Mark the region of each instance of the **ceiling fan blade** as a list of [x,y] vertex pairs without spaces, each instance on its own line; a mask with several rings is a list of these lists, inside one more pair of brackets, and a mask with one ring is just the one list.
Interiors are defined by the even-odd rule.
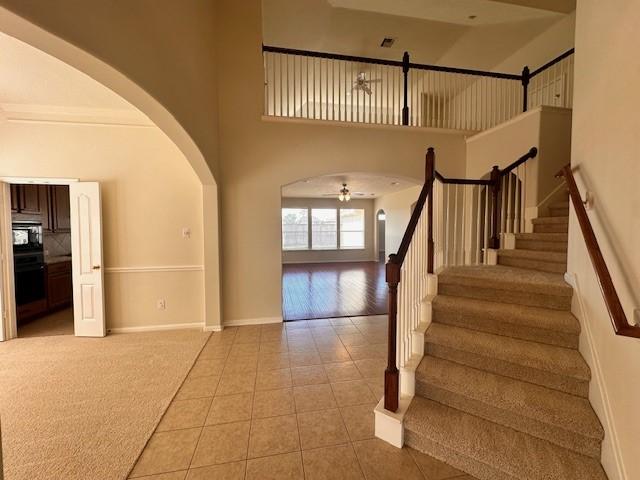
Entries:
[[373,79],[367,80],[367,83],[381,83],[383,80],[380,78],[376,79]]

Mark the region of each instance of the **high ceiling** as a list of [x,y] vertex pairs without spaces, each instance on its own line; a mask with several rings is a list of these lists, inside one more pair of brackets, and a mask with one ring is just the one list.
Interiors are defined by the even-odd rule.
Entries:
[[128,112],[137,111],[134,107],[112,91],[90,77],[61,61],[33,47],[5,34],[0,33],[0,107],[6,108],[7,105],[21,105],[57,107],[68,107],[78,109],[97,109]]
[[539,8],[531,8],[537,3],[535,0],[515,2],[505,2],[486,0],[396,0],[392,1],[384,0],[327,0],[334,7],[371,12],[383,14],[471,26],[489,25],[554,17],[559,13]]
[[321,176],[299,181],[282,187],[282,196],[289,198],[330,198],[337,195],[345,182],[354,199],[372,199],[417,185],[415,182],[402,178],[353,172],[341,174]]
[[[489,70],[494,69],[517,51],[557,25],[572,31],[572,10],[575,0],[334,0],[263,0],[263,43],[267,45],[393,60],[401,60],[404,51],[409,51],[412,62]],[[540,52],[543,62],[562,52],[545,43],[546,52]],[[382,48],[380,44],[385,37],[395,38],[392,48]],[[518,65],[515,73],[519,73],[524,65]],[[537,65],[538,59],[531,59],[532,65]]]

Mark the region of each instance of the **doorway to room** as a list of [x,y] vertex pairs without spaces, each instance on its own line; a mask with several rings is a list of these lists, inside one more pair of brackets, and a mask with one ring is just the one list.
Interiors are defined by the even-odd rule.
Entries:
[[99,183],[95,182],[80,182],[74,179],[25,178],[6,177],[0,180],[0,250],[3,259],[0,270],[0,307],[4,317],[0,325],[0,340],[29,337],[58,335],[105,336],[102,255],[102,221]]
[[385,240],[386,228],[386,214],[384,210],[381,209],[376,212],[376,231],[378,258],[379,262],[385,263],[386,259],[386,244]]
[[16,312],[16,333],[19,338],[41,336],[64,335],[74,335],[71,235],[71,222],[69,185],[50,185],[31,183],[26,184],[14,183],[9,186],[10,190],[12,249],[14,269],[14,282],[13,286]]
[[[387,314],[387,286],[385,280],[385,250],[390,247],[385,238],[390,235],[386,220],[386,211],[381,207],[390,201],[393,206],[395,195],[413,187],[415,183],[409,180],[363,173],[347,173],[310,178],[282,187],[281,219],[282,247],[282,310],[284,321],[379,315]],[[395,224],[398,230],[406,226],[400,220]],[[404,206],[409,213],[410,202]],[[401,237],[399,230],[393,237]],[[408,197],[412,202],[416,198]]]

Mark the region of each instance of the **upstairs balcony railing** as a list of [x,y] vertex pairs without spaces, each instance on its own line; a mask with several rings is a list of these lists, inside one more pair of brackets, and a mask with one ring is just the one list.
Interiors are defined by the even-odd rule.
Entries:
[[263,45],[264,71],[264,114],[269,116],[389,125],[400,125],[474,131],[482,131],[504,122],[529,109],[542,105],[571,108],[573,93],[573,48],[532,72],[525,66],[521,74],[502,73],[411,63],[409,54],[405,52],[402,61],[396,61],[290,49]]

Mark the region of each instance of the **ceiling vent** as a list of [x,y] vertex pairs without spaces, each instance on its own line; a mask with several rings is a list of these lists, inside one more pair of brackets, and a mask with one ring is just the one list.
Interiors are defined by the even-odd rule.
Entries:
[[381,41],[380,47],[385,48],[391,48],[393,45],[396,39],[391,37],[385,37],[382,42]]

